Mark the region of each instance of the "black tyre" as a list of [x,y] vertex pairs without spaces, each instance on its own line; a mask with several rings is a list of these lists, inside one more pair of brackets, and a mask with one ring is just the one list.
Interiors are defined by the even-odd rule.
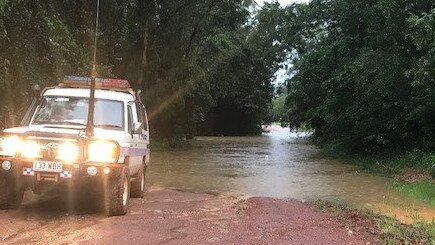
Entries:
[[0,209],[14,209],[19,207],[22,201],[24,193],[24,190],[19,184],[15,177],[0,173]]
[[109,178],[105,184],[105,188],[104,205],[105,213],[109,216],[119,216],[124,215],[128,212],[128,208],[130,193],[130,179],[129,172],[127,167],[123,167],[123,168],[117,171],[114,175]]
[[138,172],[135,176],[134,179],[131,184],[131,188],[130,197],[135,198],[143,198],[146,187],[145,184],[146,168],[147,170],[146,166],[143,166]]

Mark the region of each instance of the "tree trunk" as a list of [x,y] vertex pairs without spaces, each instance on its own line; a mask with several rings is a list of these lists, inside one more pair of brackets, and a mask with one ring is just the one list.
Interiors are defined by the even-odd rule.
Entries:
[[15,126],[15,114],[14,116],[15,109],[13,95],[17,92],[12,90],[12,82],[14,79],[11,73],[10,67],[11,68],[9,60],[5,60],[5,65],[4,63],[6,81],[5,86],[5,91],[7,96],[5,98],[6,102],[5,104],[6,106],[4,110],[7,114],[4,127],[6,128]]
[[147,58],[148,40],[148,24],[146,24],[145,27],[143,39],[142,48],[142,55],[141,62],[138,73],[139,73],[138,77],[138,81],[137,81],[139,86],[142,87],[145,77],[145,75],[147,67]]

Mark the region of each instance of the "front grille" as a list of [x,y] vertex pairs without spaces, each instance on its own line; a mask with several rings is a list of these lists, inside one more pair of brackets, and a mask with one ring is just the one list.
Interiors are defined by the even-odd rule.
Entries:
[[43,147],[45,148],[41,148],[41,155],[44,160],[55,160],[57,155],[58,154],[57,149],[53,148],[49,148]]

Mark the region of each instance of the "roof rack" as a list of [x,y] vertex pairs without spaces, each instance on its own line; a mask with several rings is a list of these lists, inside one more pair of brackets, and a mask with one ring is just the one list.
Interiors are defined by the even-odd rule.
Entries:
[[[101,78],[95,78],[96,85],[96,89],[113,90],[115,91],[126,92],[134,94],[134,92],[129,83],[128,80],[115,79]],[[63,81],[59,85],[59,87],[66,88],[90,88],[91,82],[91,78],[89,77],[70,76],[66,76]]]

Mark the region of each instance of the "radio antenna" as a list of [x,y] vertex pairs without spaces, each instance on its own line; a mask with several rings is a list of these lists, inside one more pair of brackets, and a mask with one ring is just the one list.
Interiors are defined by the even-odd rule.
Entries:
[[90,92],[88,114],[88,119],[86,127],[86,136],[91,137],[93,136],[94,130],[94,117],[95,95],[95,82],[97,74],[96,64],[97,54],[98,29],[99,25],[99,16],[100,0],[97,0],[96,16],[95,27],[94,46],[93,55],[93,59],[91,76],[90,87]]

